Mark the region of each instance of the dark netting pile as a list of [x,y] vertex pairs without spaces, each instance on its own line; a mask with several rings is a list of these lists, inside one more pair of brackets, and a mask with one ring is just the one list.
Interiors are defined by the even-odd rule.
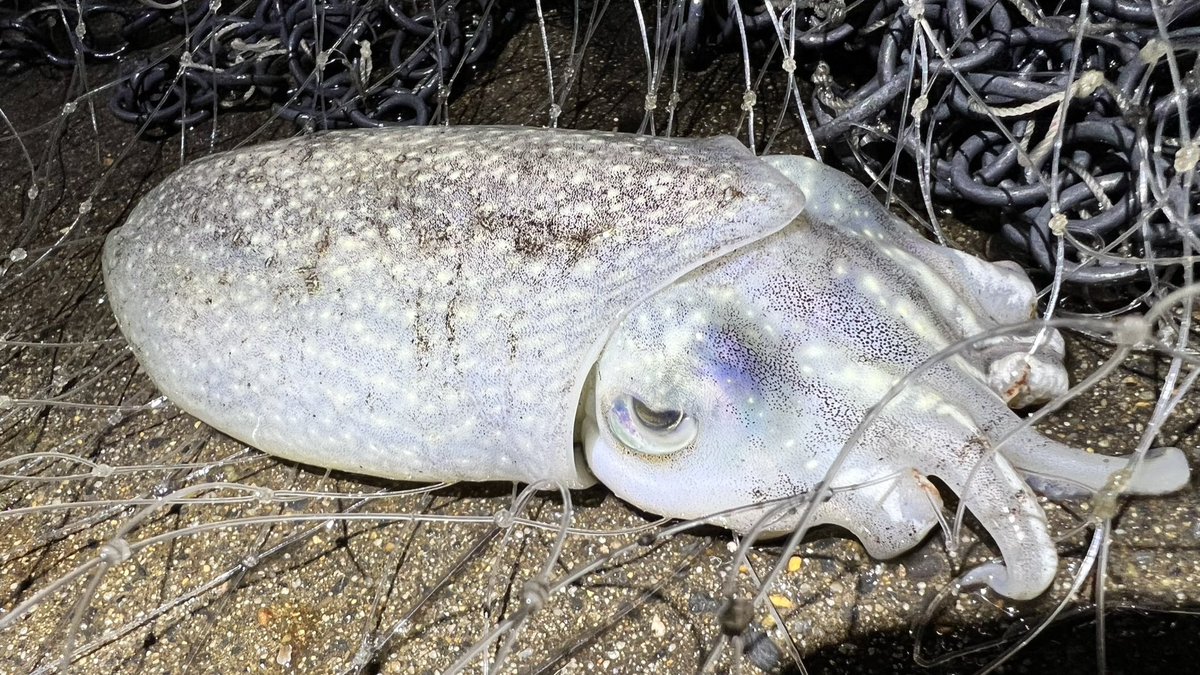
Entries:
[[[453,0],[435,3],[393,0],[366,3],[355,0],[253,0],[237,3],[214,0],[186,3],[141,0],[85,1],[78,3],[42,3],[0,20],[0,72],[13,72],[38,64],[73,66],[79,55],[91,62],[113,61],[135,53],[132,70],[119,80],[109,106],[114,114],[131,123],[164,126],[189,126],[207,119],[219,108],[270,102],[283,117],[317,128],[427,123],[450,94],[456,81],[494,46],[496,32],[512,14],[493,10],[490,0]],[[155,45],[150,58],[139,50]]]
[[[1075,290],[1107,288],[1124,297],[1154,287],[1179,269],[1165,263],[1195,239],[1199,189],[1192,177],[1200,152],[1193,135],[1200,124],[1200,1],[1089,0],[1084,23],[1078,20],[1081,3],[1036,3],[1029,0],[891,0],[855,3],[821,0],[675,0],[658,5],[658,55],[700,69],[728,52],[756,53],[768,69],[779,70],[783,54],[794,53],[799,73],[812,82],[808,103],[815,139],[845,163],[875,177],[894,171],[941,203],[977,208],[965,220],[998,215],[1004,239],[1049,273],[1063,257],[1066,283]],[[280,115],[312,128],[428,123],[477,61],[498,50],[499,36],[516,17],[518,3],[489,0],[262,0],[159,3],[155,0],[37,0],[0,15],[0,73],[37,65],[122,60],[109,107],[130,123],[175,127],[196,124],[222,108],[271,102]],[[580,7],[559,2],[553,7],[567,16]]]
[[717,54],[741,46],[743,31],[747,42],[758,48],[775,49],[779,35],[785,35],[800,50],[814,50],[843,45],[860,34],[860,28],[847,20],[847,7],[845,1],[823,2],[811,0],[796,0],[794,13],[790,0],[773,2],[770,9],[763,3],[754,1],[738,3],[733,2],[686,0],[672,3],[659,38],[661,46],[678,52],[684,64],[693,69],[708,66]]
[[[704,65],[704,55],[714,49],[738,49],[742,40],[764,54],[793,43],[801,71],[807,65],[813,86],[811,105],[816,140],[875,177],[894,167],[924,166],[935,199],[1003,213],[1003,237],[1048,273],[1056,269],[1058,235],[1063,234],[1067,281],[1077,291],[1100,285],[1120,286],[1122,295],[1158,281],[1170,268],[1152,263],[1180,253],[1184,236],[1196,251],[1200,189],[1192,178],[1200,150],[1194,134],[1200,125],[1200,2],[1153,2],[1138,0],[1093,0],[1087,3],[1087,24],[1077,22],[1081,3],[1036,3],[1025,0],[924,0],[850,4],[807,0],[792,4],[745,2],[736,13],[725,3],[688,3],[677,17],[678,29],[662,33],[688,65]],[[899,153],[910,161],[893,163]]]

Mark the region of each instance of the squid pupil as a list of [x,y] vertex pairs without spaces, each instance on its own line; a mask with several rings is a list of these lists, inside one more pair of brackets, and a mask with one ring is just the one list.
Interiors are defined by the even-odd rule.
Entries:
[[634,414],[639,422],[649,428],[662,431],[668,431],[677,427],[684,417],[684,412],[676,410],[657,410],[650,407],[636,397],[631,396],[632,407]]

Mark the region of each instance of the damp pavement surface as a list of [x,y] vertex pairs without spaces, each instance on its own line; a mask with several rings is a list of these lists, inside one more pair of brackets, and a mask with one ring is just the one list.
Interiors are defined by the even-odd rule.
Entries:
[[[105,466],[136,468],[61,481],[0,481],[6,514],[0,522],[0,578],[6,612],[70,570],[104,555],[113,564],[91,595],[86,574],[47,596],[45,604],[4,631],[0,672],[29,672],[51,667],[64,649],[77,653],[74,672],[340,672],[423,673],[443,670],[505,617],[530,604],[541,605],[524,625],[483,652],[505,651],[512,672],[694,673],[717,645],[716,673],[739,661],[745,672],[793,672],[801,656],[809,672],[971,672],[1003,651],[1001,646],[922,669],[913,659],[914,647],[928,660],[1028,630],[1055,609],[1087,551],[1091,529],[1066,535],[1058,545],[1064,562],[1051,593],[1030,603],[1012,603],[988,593],[962,593],[933,608],[930,604],[958,571],[993,556],[990,546],[967,533],[952,561],[938,532],[897,561],[875,562],[846,533],[823,527],[807,537],[736,639],[723,642],[720,623],[730,619],[722,583],[732,574],[737,597],[749,597],[780,555],[777,546],[755,545],[747,563],[731,570],[733,535],[712,528],[651,541],[636,529],[654,521],[598,488],[571,494],[574,526],[594,533],[570,535],[549,568],[551,580],[584,569],[578,581],[552,593],[525,583],[542,569],[554,548],[562,498],[542,493],[517,515],[550,525],[500,529],[515,495],[508,485],[459,485],[424,493],[391,494],[414,486],[321,471],[266,458],[165,404],[150,410],[97,410],[56,405],[0,409],[0,459],[51,447]],[[0,145],[0,248],[27,250],[27,258],[10,262],[0,283],[13,283],[0,301],[0,336],[19,341],[89,343],[87,347],[7,348],[0,354],[0,392],[15,398],[63,397],[74,402],[135,405],[155,400],[152,386],[134,365],[103,302],[98,253],[105,233],[120,224],[141,195],[179,165],[181,146],[188,157],[295,133],[295,127],[263,113],[230,113],[185,135],[136,134],[101,107],[59,118],[68,73],[36,70],[5,78],[0,103],[35,162],[47,166],[35,231],[28,230],[30,163],[7,131]],[[1199,623],[1189,612],[1200,606],[1200,506],[1192,487],[1174,496],[1128,501],[1113,525],[1103,597],[1109,608],[1107,657],[1112,671],[1172,672],[1200,651],[1188,647]],[[1163,381],[1165,364],[1139,355],[1051,418],[1041,430],[1072,445],[1119,455],[1134,447]],[[637,131],[645,97],[640,35],[626,26],[594,42],[561,126]],[[503,54],[450,107],[452,123],[545,124],[548,104],[541,39],[534,21],[511,38]],[[741,63],[733,56],[683,78],[675,134],[709,135],[735,129],[740,111]],[[1094,611],[1077,601],[1064,611],[1066,618],[1014,658],[1004,672],[1096,672]],[[1160,444],[1182,447],[1196,467],[1200,398],[1188,395],[1163,431]],[[1087,338],[1071,336],[1068,361],[1075,381],[1102,362],[1109,349]],[[1045,504],[1054,533],[1068,532],[1088,519],[1087,503]],[[258,492],[214,487],[200,501],[160,501],[183,487],[220,481],[258,486]],[[801,150],[799,126],[788,118],[771,151]],[[968,249],[981,250],[984,237],[951,222],[951,233]],[[569,21],[549,21],[550,44],[569,44]],[[125,542],[164,541],[125,552],[101,548],[118,536]],[[38,465],[43,476],[79,472],[79,465]],[[66,228],[65,242],[43,261],[40,253]],[[113,69],[91,68],[94,83],[108,80]],[[140,527],[125,534],[119,529],[143,514]],[[760,100],[780,93],[769,83]],[[1095,597],[1088,579],[1082,597]]]

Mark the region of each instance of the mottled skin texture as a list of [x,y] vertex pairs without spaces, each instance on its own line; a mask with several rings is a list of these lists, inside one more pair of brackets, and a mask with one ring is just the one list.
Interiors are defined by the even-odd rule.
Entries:
[[[827,196],[812,203],[807,211],[812,218],[878,243],[879,252],[893,264],[905,269],[933,310],[949,322],[955,339],[977,335],[990,328],[1027,321],[1036,314],[1037,291],[1020,267],[1008,261],[990,263],[960,251],[938,245],[919,236],[915,231],[880,205],[863,185],[840,173],[826,170],[806,157],[774,156],[763,159],[786,174],[805,192]],[[973,346],[969,358],[981,368],[990,386],[1014,409],[1044,403],[1066,392],[1069,380],[1062,364],[1065,346],[1060,333],[1050,330],[998,337]]]
[[802,193],[731,138],[688,140],[515,128],[438,128],[332,133],[271,143],[202,159],[178,171],[147,195],[106,243],[103,260],[107,292],[123,331],[152,380],[181,408],[255,447],[292,460],[349,471],[410,480],[553,480],[580,487],[595,481],[572,451],[577,404],[587,371],[623,311],[695,266],[787,224],[802,208]]
[[[1022,273],[932,245],[895,220],[850,178],[802,158],[756,158],[730,138],[695,140],[498,127],[459,127],[340,132],[273,143],[206,158],[181,170],[149,194],[105,244],[105,283],[118,322],[147,373],[178,406],[226,432],[274,455],[321,466],[408,480],[551,480],[578,487],[599,478],[628,501],[665,516],[688,517],[806,492],[822,479],[860,418],[898,379],[943,347],[966,335],[1030,316],[1034,290]],[[1059,335],[1050,332],[1031,355],[1032,335],[1000,339],[942,363],[890,405],[832,480],[839,490],[816,517],[854,530],[875,556],[891,556],[913,545],[931,529],[941,500],[925,475],[939,476],[957,492],[998,542],[1007,566],[987,566],[975,577],[1011,597],[1031,597],[1046,587],[1058,561],[1039,506],[1015,466],[1060,491],[1098,489],[1125,460],[1087,455],[1024,431],[995,453],[991,444],[1020,421],[1008,408],[1057,394],[1065,387]],[[1131,485],[1136,492],[1165,491],[1187,480],[1180,453],[1171,450],[1145,463]],[[760,516],[753,509],[717,521],[744,531]],[[581,419],[587,464],[572,449]],[[809,216],[796,219],[809,194]]]
[[[898,380],[952,343],[993,326],[1026,320],[1034,308],[1035,291],[1024,274],[927,243],[882,207],[854,179],[806,158],[769,158],[810,195],[803,215],[783,230],[696,270],[631,311],[604,349],[597,368],[595,406],[586,434],[588,462],[597,476],[623,498],[654,512],[699,519],[715,512],[811,492],[823,478],[859,422]],[[997,542],[1005,563],[976,569],[969,577],[1015,599],[1037,596],[1048,586],[1057,568],[1057,556],[1043,512],[1018,469],[1061,494],[1099,490],[1128,460],[1094,455],[1059,444],[1031,430],[1019,431],[996,452],[995,444],[1022,421],[988,383],[991,366],[1029,348],[1029,335],[994,341],[934,365],[920,381],[905,388],[853,448],[831,482],[836,494],[818,508],[810,524],[831,523],[851,529],[875,557],[891,557],[912,547],[936,525],[942,498],[925,476],[937,476],[956,492]],[[1182,453],[1172,447],[1145,461],[1126,488],[1132,492],[1161,493],[1186,484],[1188,469]],[[697,431],[689,444],[659,442],[651,421],[619,413],[630,395],[652,410],[685,412]],[[1061,363],[1050,350],[1038,353],[1030,382],[1066,385]],[[766,512],[761,507],[714,518],[714,522],[742,531],[752,528]],[[788,531],[798,525],[798,514],[771,524],[767,531]],[[1047,393],[1036,388],[1025,393],[1036,400]],[[1055,332],[1046,344],[1062,344]]]

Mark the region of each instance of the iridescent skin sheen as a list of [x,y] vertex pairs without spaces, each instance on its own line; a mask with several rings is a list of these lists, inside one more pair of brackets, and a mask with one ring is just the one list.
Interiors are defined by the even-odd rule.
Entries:
[[[627,501],[662,515],[688,518],[810,491],[822,480],[865,412],[908,372],[959,338],[1030,317],[1036,298],[1030,281],[1013,265],[993,264],[927,242],[891,215],[849,177],[802,157],[755,157],[731,138],[667,139],[620,134],[498,127],[442,127],[339,132],[282,141],[213,156],[183,168],[150,193],[105,244],[105,283],[119,324],[149,376],[178,406],[228,434],[277,456],[320,466],[406,480],[553,480],[575,488],[600,480]],[[955,490],[1000,546],[1005,562],[977,569],[971,578],[1015,599],[1036,596],[1050,584],[1057,555],[1027,477],[1057,494],[1098,490],[1128,460],[1087,454],[1023,430],[995,451],[993,444],[1021,422],[1008,406],[1042,401],[1066,390],[1060,335],[999,337],[938,364],[894,400],[851,452],[831,483],[846,487],[816,511],[816,521],[845,525],[878,557],[892,556],[915,545],[934,525],[941,498],[925,476],[937,476]],[[1127,486],[1131,492],[1164,493],[1187,483],[1188,468],[1180,451],[1166,448],[1144,461]],[[744,532],[762,516],[761,506],[715,521]],[[770,523],[775,532],[798,523]]]

